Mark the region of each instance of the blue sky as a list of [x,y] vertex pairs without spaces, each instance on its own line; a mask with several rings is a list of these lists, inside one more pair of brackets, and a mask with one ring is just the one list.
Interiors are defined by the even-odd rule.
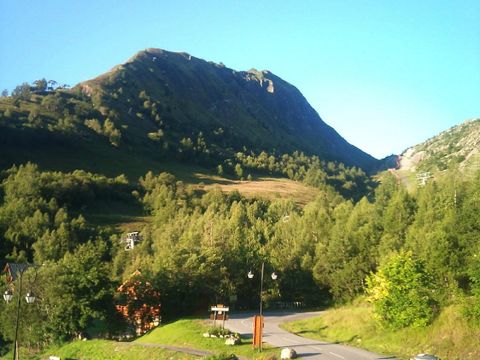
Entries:
[[173,51],[185,51],[197,57],[219,62],[237,70],[268,69],[297,87],[325,121],[350,142],[376,157],[397,153],[467,119],[480,116],[480,1],[458,0],[393,1],[301,0],[143,1],[128,1],[0,0],[0,89],[12,89],[18,84],[44,77],[72,85],[100,74],[145,48],[155,47]]

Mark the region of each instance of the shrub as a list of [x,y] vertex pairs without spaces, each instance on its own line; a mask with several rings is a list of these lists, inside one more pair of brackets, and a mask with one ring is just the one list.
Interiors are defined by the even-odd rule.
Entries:
[[233,335],[233,333],[229,330],[224,328],[216,327],[210,327],[207,331],[207,332],[211,337],[212,335],[218,337],[223,336],[223,337],[231,335]]
[[369,295],[369,300],[374,303],[375,316],[388,326],[395,329],[403,328],[408,326],[417,327],[424,326],[430,323],[434,315],[434,303],[432,295],[432,290],[433,284],[431,279],[424,269],[423,263],[413,257],[412,252],[401,252],[392,256],[384,263],[379,268],[376,274],[370,275],[367,279],[367,292]]
[[468,273],[471,284],[472,297],[467,299],[465,304],[464,309],[466,315],[473,320],[480,322],[480,258],[475,255],[474,258],[469,267]]

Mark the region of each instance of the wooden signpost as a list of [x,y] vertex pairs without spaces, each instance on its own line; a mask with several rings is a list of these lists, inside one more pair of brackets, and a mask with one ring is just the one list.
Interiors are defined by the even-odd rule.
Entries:
[[253,340],[253,347],[262,350],[262,345],[263,325],[263,316],[257,315],[254,317]]
[[211,309],[213,320],[213,324],[214,328],[216,325],[216,320],[222,320],[222,328],[224,328],[225,324],[225,320],[228,320],[228,316],[227,314],[229,311],[229,307],[225,307],[223,304],[219,304],[216,306],[212,306]]

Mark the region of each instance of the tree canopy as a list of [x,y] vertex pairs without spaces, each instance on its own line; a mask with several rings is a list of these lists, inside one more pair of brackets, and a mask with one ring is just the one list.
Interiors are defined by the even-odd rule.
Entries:
[[[388,173],[373,193],[356,201],[344,196],[330,184],[328,172],[310,167],[303,179],[319,186],[318,196],[302,208],[291,200],[266,200],[258,197],[248,198],[237,192],[223,193],[219,187],[204,191],[184,183],[170,174],[149,172],[134,183],[122,176],[112,178],[80,171],[67,173],[43,171],[29,163],[3,171],[0,189],[0,232],[2,257],[17,262],[31,261],[40,264],[38,287],[40,302],[26,312],[22,331],[29,332],[31,344],[43,344],[88,332],[99,322],[107,324],[105,331],[112,333],[126,325],[115,314],[115,305],[120,305],[116,290],[137,270],[141,271],[143,283],[149,284],[149,291],[159,297],[162,318],[167,319],[204,310],[212,303],[227,303],[234,299],[234,305],[241,308],[256,306],[258,297],[258,277],[248,280],[247,271],[257,271],[263,262],[268,272],[274,271],[279,274],[277,281],[265,281],[264,306],[273,306],[278,301],[297,301],[308,306],[349,301],[366,292],[373,301],[378,317],[387,325],[395,328],[427,325],[440,308],[465,297],[470,317],[479,319],[476,302],[479,297],[477,234],[480,229],[478,202],[480,176],[469,177],[451,187],[451,179],[448,173],[414,192],[409,192]],[[88,209],[101,202],[133,204],[141,208],[146,219],[139,229],[142,240],[128,252],[120,241],[122,234],[111,227],[92,223]],[[8,324],[14,314],[12,305],[1,304],[2,324]],[[12,339],[11,329],[2,325],[0,331],[4,338]],[[41,324],[41,331],[35,333],[30,324]]]

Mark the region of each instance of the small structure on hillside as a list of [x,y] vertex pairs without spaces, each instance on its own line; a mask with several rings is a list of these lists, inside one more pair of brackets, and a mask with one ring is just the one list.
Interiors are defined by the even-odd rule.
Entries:
[[416,175],[417,181],[420,187],[421,185],[422,187],[426,185],[427,181],[433,177],[430,172],[423,172]]
[[141,237],[139,232],[137,231],[133,232],[131,232],[127,233],[125,237],[120,241],[123,243],[125,243],[125,248],[124,246],[125,251],[128,251],[134,249],[135,245],[141,241]]

